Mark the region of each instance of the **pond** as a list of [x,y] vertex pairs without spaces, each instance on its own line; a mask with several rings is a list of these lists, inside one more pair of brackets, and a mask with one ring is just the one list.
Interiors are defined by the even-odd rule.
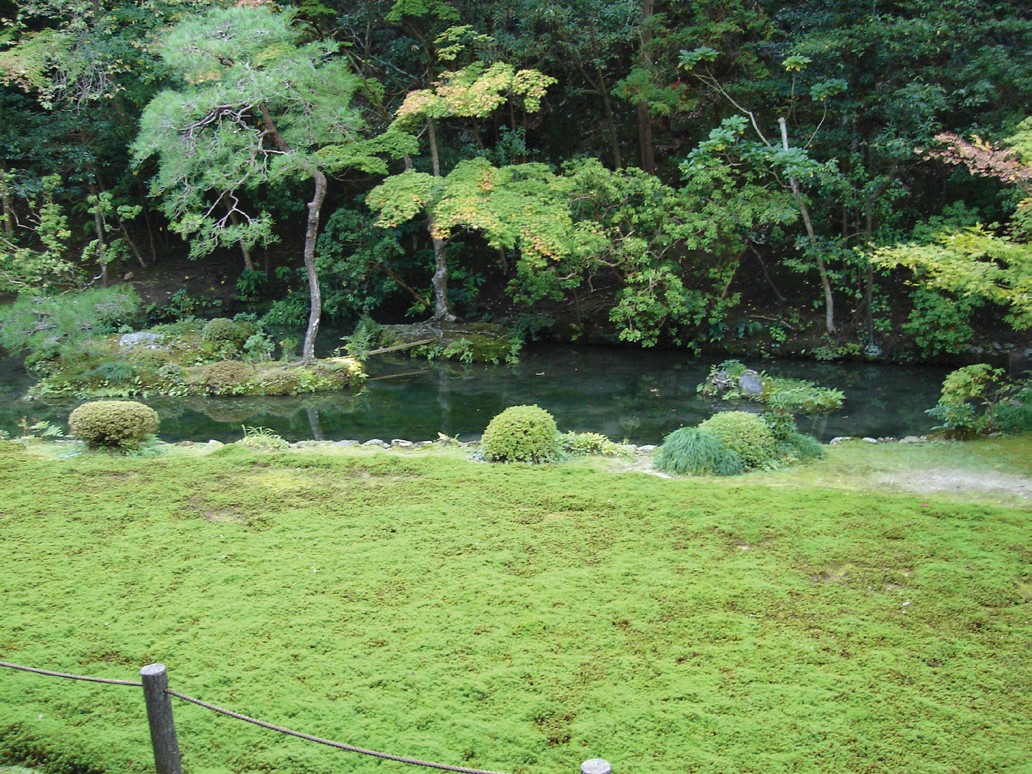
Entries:
[[[531,349],[516,366],[486,366],[373,357],[368,364],[370,378],[361,392],[266,398],[150,398],[145,401],[161,415],[160,437],[165,441],[234,441],[242,437],[242,426],[268,428],[289,440],[434,440],[441,433],[464,440],[476,440],[493,416],[511,405],[535,403],[552,412],[561,430],[601,432],[614,440],[657,445],[666,434],[682,426],[694,425],[711,415],[715,406],[697,395],[696,388],[719,358],[692,357],[684,353],[577,346],[551,346]],[[749,361],[749,365],[776,375],[808,379],[843,391],[847,397],[842,410],[825,416],[799,418],[800,429],[826,441],[836,436],[900,437],[927,433],[933,422],[923,411],[936,403],[946,368],[857,363],[826,364],[795,360]],[[29,402],[20,399],[33,381],[14,360],[0,361],[0,429],[17,436],[19,423],[48,420],[65,428],[68,414],[82,400],[66,398]]]

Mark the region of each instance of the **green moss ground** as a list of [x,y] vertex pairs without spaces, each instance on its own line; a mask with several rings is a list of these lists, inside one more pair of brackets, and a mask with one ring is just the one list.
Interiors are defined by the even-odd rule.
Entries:
[[[162,661],[176,690],[309,733],[404,755],[509,772],[574,773],[585,758],[606,757],[620,774],[693,771],[876,771],[973,772],[1026,770],[1032,735],[1029,660],[1029,509],[1023,506],[868,491],[860,467],[906,467],[933,447],[839,447],[814,467],[727,479],[671,479],[602,470],[597,460],[543,467],[477,465],[455,450],[423,454],[373,451],[254,453],[231,446],[213,454],[149,459],[90,454],[63,460],[41,458],[7,442],[0,452],[0,659],[63,671],[134,680],[141,665]],[[152,765],[140,690],[73,682],[0,669],[0,764],[50,757],[53,771],[146,772]],[[409,770],[258,729],[177,701],[174,708],[187,771],[325,773]],[[955,464],[1028,467],[1029,437],[999,447],[966,446]]]

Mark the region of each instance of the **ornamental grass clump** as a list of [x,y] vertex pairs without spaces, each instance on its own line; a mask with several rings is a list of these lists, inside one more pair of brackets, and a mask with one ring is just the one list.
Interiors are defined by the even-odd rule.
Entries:
[[136,449],[144,439],[157,433],[159,426],[159,417],[154,410],[143,404],[133,401],[95,401],[82,404],[69,415],[69,434],[83,441],[91,448],[110,448],[128,450]]
[[491,420],[482,436],[482,450],[484,458],[492,462],[513,462],[544,463],[556,461],[561,454],[560,438],[554,418],[549,412],[535,405],[509,407]]
[[682,428],[667,435],[654,460],[655,467],[662,472],[680,475],[735,475],[745,470],[745,463],[741,456],[726,445],[716,436],[698,428]]
[[698,429],[716,436],[722,443],[741,457],[747,469],[759,468],[773,461],[777,453],[775,437],[770,429],[758,415],[740,411],[720,412],[698,425]]

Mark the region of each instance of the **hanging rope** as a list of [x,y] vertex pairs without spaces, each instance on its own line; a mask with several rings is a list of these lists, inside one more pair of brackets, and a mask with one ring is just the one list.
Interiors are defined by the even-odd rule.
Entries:
[[247,722],[270,730],[339,749],[403,763],[446,771],[461,772],[468,774],[501,774],[499,772],[475,769],[431,762],[376,751],[332,741],[279,726],[252,718],[217,706],[172,690],[167,690],[167,694],[226,716]]

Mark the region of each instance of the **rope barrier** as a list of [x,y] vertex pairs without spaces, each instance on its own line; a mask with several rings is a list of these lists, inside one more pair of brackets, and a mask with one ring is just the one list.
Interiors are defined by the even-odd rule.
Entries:
[[502,774],[499,772],[482,770],[430,762],[408,757],[394,755],[336,742],[289,729],[262,721],[234,712],[172,690],[166,691],[170,695],[229,717],[247,722],[270,730],[339,749],[403,763],[441,770],[457,772],[462,772],[466,774]]
[[[167,694],[223,715],[287,735],[347,751],[371,756],[392,761],[446,771],[459,772],[463,774],[501,774],[500,772],[456,766],[431,762],[413,758],[385,753],[329,740],[259,720],[209,703],[170,689],[166,689]],[[143,687],[143,682],[93,677],[46,670],[0,661],[0,666],[25,672],[81,681],[124,686]]]
[[7,662],[0,661],[0,667],[4,667],[27,672],[32,673],[75,680],[89,682],[137,687],[142,687],[142,682],[93,677],[52,671],[39,669]]

